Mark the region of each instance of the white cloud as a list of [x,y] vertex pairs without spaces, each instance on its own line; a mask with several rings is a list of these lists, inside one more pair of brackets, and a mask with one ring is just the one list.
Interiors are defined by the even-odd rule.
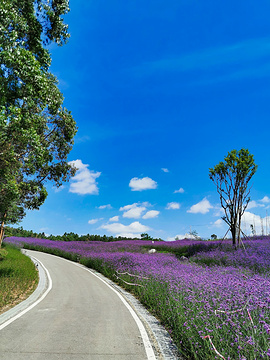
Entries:
[[213,216],[218,217],[224,216],[224,210],[223,208],[219,206],[216,206],[214,207],[215,211],[213,215]]
[[111,217],[109,220],[109,221],[114,222],[118,222],[119,220],[119,216],[113,216],[115,217]]
[[170,171],[166,168],[161,168],[162,171],[166,173],[168,173]]
[[264,198],[260,200],[261,202],[269,204],[267,203],[270,203],[270,198],[268,196],[264,196]]
[[196,237],[195,236],[188,233],[184,234],[180,234],[176,235],[173,237],[169,237],[168,236],[167,241],[173,241],[187,239],[196,239]]
[[124,212],[123,215],[123,217],[128,218],[132,218],[139,219],[142,215],[145,210],[146,212],[147,207],[150,206],[151,206],[151,204],[147,202],[142,202],[144,203],[135,203],[121,207],[120,208],[119,210]]
[[129,225],[125,225],[120,223],[104,224],[99,228],[104,229],[111,233],[115,234],[115,236],[137,237],[140,237],[140,234],[148,231],[150,228],[144,225],[137,221],[135,221]]
[[138,206],[148,207],[152,205],[148,202],[141,202],[143,203],[137,202],[139,203],[135,203],[128,205],[126,205],[122,207],[121,206],[119,210],[122,211],[127,211],[134,208]]
[[55,193],[61,192],[65,187],[66,186],[62,185],[59,187],[53,187]]
[[270,220],[268,216],[267,216],[263,218],[260,216],[250,212],[246,211],[245,211],[242,217],[242,225],[241,227],[243,232],[249,234],[251,233],[251,229],[250,225],[252,225],[254,228],[257,235],[261,235],[263,231],[264,234],[269,234],[270,232]]
[[191,208],[186,212],[191,213],[198,213],[205,214],[209,212],[209,209],[213,208],[213,207],[210,203],[205,197],[203,200],[196,204],[191,206]]
[[251,200],[248,204],[247,208],[245,209],[249,210],[253,208],[259,207],[263,207],[265,206],[264,204],[260,204],[254,200]]
[[138,206],[137,202],[136,204],[135,202],[134,204],[125,206],[125,207],[120,208],[120,211],[124,211],[123,216],[123,217],[128,218],[132,218],[139,219],[142,215],[142,214],[146,209],[146,207],[142,206]]
[[148,177],[140,178],[135,177],[130,180],[129,187],[130,187],[132,191],[141,191],[151,189],[156,189],[157,187],[157,182]]
[[103,218],[98,218],[94,219],[90,219],[88,222],[88,224],[94,224],[101,220],[103,220]]
[[145,219],[156,218],[159,214],[160,212],[156,210],[151,210],[147,212],[146,212],[144,216],[141,218]]
[[215,227],[219,228],[223,226],[224,222],[222,219],[219,219],[215,221],[213,225]]
[[112,206],[109,204],[105,205],[102,205],[97,208],[99,209],[112,209]]
[[184,189],[182,187],[180,188],[179,189],[174,191],[174,193],[184,193]]
[[71,178],[71,182],[69,192],[75,193],[81,195],[89,194],[94,195],[92,194],[97,195],[99,192],[97,185],[96,180],[101,174],[101,172],[94,172],[88,169],[89,164],[83,164],[81,160],[77,159],[79,160],[71,161],[70,160],[69,164],[73,165],[78,169],[74,177]]
[[87,135],[86,135],[79,137],[75,137],[75,143],[78,144],[88,142],[91,138]]
[[138,219],[140,218],[142,214],[146,209],[145,207],[135,207],[137,208],[133,208],[123,213],[123,217],[127,218],[131,218]]
[[171,209],[173,210],[180,209],[180,205],[181,207],[180,203],[175,202],[171,202],[167,204],[166,209]]

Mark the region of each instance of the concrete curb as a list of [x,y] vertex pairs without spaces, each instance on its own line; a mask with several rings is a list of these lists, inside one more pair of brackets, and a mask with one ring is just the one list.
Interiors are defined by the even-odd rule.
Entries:
[[29,308],[42,297],[43,294],[48,290],[49,284],[49,280],[43,264],[35,258],[29,255],[26,250],[22,250],[22,252],[26,255],[30,257],[30,258],[34,263],[37,267],[39,272],[39,282],[37,287],[35,291],[25,300],[15,306],[9,310],[0,315],[0,326],[7,322],[9,320],[16,317],[19,314]]

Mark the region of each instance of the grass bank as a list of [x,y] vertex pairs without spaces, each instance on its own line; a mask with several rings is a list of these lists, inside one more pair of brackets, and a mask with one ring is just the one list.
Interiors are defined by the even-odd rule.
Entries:
[[19,249],[7,244],[3,244],[0,255],[0,313],[2,313],[28,297],[35,289],[38,283],[38,272],[30,258],[22,254]]

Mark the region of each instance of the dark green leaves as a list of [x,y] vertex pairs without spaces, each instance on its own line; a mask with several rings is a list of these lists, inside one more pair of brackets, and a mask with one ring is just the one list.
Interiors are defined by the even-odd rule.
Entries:
[[69,38],[67,27],[64,23],[62,17],[69,9],[67,0],[1,0],[0,5],[0,220],[13,222],[20,219],[24,214],[25,209],[37,209],[45,201],[47,194],[45,184],[47,180],[51,180],[58,186],[68,179],[75,171],[72,166],[68,164],[67,157],[72,148],[74,136],[77,130],[75,122],[70,112],[63,107],[63,97],[57,86],[57,79],[48,71],[51,61],[50,55],[44,45],[53,41],[61,45]]

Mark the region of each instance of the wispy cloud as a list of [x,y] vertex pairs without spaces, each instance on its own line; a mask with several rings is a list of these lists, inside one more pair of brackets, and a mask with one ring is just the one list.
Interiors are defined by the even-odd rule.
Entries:
[[258,201],[252,200],[248,203],[247,210],[253,209],[251,208],[263,207],[266,205],[256,202]]
[[53,187],[55,193],[61,192],[65,187],[66,186],[62,185],[59,187]]
[[107,205],[102,205],[97,208],[100,209],[102,210],[105,209],[112,209],[112,208],[111,204],[105,204]]
[[88,224],[94,224],[98,222],[99,221],[103,220],[103,218],[96,218],[94,219],[90,219],[88,222]]
[[269,204],[270,202],[270,198],[267,196],[263,196],[265,197],[260,200],[258,200],[265,204]]
[[143,77],[166,73],[180,73],[195,72],[199,82],[203,80],[211,82],[218,82],[238,79],[270,76],[270,66],[269,62],[270,54],[270,38],[258,38],[213,48],[209,48],[187,54],[183,54],[166,58],[146,62],[133,69],[135,75]]
[[173,210],[180,209],[180,205],[181,207],[180,203],[176,202],[171,202],[167,204],[166,209],[171,210]]
[[84,143],[90,141],[91,137],[90,139],[90,136],[86,135],[82,135],[84,136],[79,136],[75,137],[75,143],[77,144]]
[[182,187],[180,188],[179,189],[174,191],[174,193],[184,193],[184,189]]
[[166,168],[161,168],[162,171],[166,173],[168,173],[170,171]]
[[81,195],[91,194],[92,195],[96,195],[99,193],[99,189],[98,189],[96,180],[101,174],[101,172],[95,172],[88,169],[89,165],[87,164],[83,164],[81,160],[77,159],[78,160],[70,161],[69,164],[73,165],[78,169],[76,174],[73,178],[72,176],[69,192],[75,193]]
[[221,219],[216,220],[213,224],[213,226],[219,228],[224,227],[222,226],[226,223]]
[[111,222],[118,222],[119,220],[119,216],[113,216],[115,217],[112,217],[108,220]]

